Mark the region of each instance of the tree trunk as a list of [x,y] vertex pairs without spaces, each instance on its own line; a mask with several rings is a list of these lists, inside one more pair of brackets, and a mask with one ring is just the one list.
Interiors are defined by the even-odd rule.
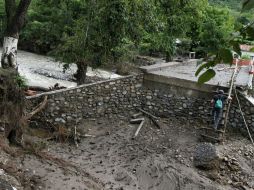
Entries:
[[6,69],[9,68],[13,68],[17,69],[18,68],[17,61],[17,51],[18,39],[11,37],[5,37],[4,39],[2,55],[1,60],[1,64],[2,68]]
[[167,51],[166,54],[166,62],[168,62],[172,61],[172,57],[170,53],[170,52]]
[[79,62],[75,63],[77,64],[77,74],[76,72],[75,77],[77,80],[77,84],[80,85],[85,83],[86,82],[86,78],[87,68],[88,67],[87,63],[86,63],[82,61],[83,62]]
[[31,2],[31,0],[20,0],[19,3],[18,7],[16,7],[16,1],[14,0],[5,0],[5,9],[7,17],[7,26],[4,39],[2,55],[1,60],[1,65],[4,69],[11,68],[17,69],[18,68],[17,61],[17,49],[19,34],[20,31],[24,25],[26,13]]
[[[17,48],[19,36],[20,31],[24,25],[26,13],[31,2],[31,0],[19,0],[18,8],[16,5],[16,0],[5,0],[5,9],[7,17],[7,26],[6,30],[3,44],[3,48],[1,60],[1,73],[3,80],[0,81],[5,85],[1,85],[6,88],[3,92],[7,94],[0,94],[3,96],[0,104],[1,110],[5,110],[1,117],[9,119],[5,121],[8,125],[5,126],[5,133],[6,137],[8,137],[10,141],[16,142],[20,142],[22,139],[22,123],[21,119],[24,113],[24,101],[23,92],[18,85],[17,81],[15,76],[18,75],[17,52]],[[5,76],[4,74],[8,74]]]

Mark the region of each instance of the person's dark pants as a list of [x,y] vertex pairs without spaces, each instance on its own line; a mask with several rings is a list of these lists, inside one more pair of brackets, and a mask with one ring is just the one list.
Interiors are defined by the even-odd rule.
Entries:
[[217,130],[221,119],[222,113],[222,109],[214,108],[212,112],[214,123],[214,129],[216,129]]

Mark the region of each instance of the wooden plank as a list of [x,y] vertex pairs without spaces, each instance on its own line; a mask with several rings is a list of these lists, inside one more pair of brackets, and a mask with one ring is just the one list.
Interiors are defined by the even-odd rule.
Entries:
[[202,134],[201,135],[201,136],[215,141],[217,142],[221,142],[222,140],[223,139],[216,138],[208,135]]
[[143,113],[151,118],[152,118],[156,120],[158,120],[158,117],[157,117],[146,111],[140,108],[136,108]]
[[159,123],[159,118],[144,110],[140,108],[137,108],[137,109],[149,117],[152,121],[156,127],[160,129],[161,127]]
[[135,119],[139,117],[143,115],[142,114],[140,111],[139,113],[134,114],[133,113],[132,118]]
[[136,118],[138,119],[134,119],[130,120],[130,123],[133,124],[139,124],[145,119],[143,118]]
[[138,136],[139,133],[145,122],[145,120],[143,120],[140,124],[134,135],[134,138]]
[[215,131],[214,130],[212,127],[200,127],[202,128],[198,128],[198,130],[203,130],[203,129]]

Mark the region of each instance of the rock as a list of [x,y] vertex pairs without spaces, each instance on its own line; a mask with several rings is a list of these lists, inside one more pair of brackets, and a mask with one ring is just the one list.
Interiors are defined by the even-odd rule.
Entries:
[[220,160],[218,154],[216,150],[216,147],[210,143],[202,143],[197,146],[197,147],[194,154],[194,163],[195,167],[202,169],[210,170],[214,169],[218,169],[219,167]]
[[14,188],[6,181],[0,178],[0,189],[3,190],[14,190]]
[[151,100],[152,98],[152,96],[146,96],[146,99]]
[[223,160],[224,162],[228,162],[228,158],[226,157],[224,157]]
[[57,118],[56,117],[55,122],[65,124],[67,122],[62,118]]

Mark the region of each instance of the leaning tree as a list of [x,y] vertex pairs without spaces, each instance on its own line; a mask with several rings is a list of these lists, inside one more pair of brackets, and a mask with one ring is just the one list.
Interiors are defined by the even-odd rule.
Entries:
[[29,6],[31,2],[31,0],[20,0],[18,6],[16,0],[5,0],[5,8],[7,19],[7,24],[3,45],[3,49],[2,53],[1,62],[2,68],[6,69],[9,68],[13,68],[17,69],[18,66],[17,61],[17,48],[19,36],[19,34],[23,26],[24,26],[26,14]]

